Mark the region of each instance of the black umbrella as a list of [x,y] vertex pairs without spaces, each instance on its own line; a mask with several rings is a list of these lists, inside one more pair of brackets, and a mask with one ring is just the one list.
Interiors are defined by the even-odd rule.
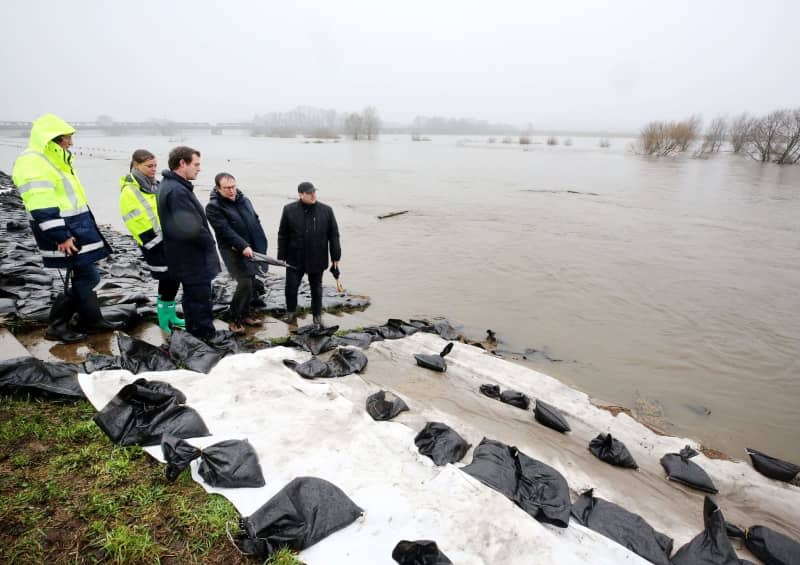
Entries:
[[260,262],[265,263],[271,265],[294,269],[294,267],[281,260],[275,259],[265,254],[253,252],[252,256],[249,260],[256,262]]

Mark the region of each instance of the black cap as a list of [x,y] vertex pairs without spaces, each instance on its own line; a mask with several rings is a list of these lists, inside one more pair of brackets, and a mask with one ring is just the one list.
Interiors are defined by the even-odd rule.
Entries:
[[298,193],[313,193],[317,190],[311,182],[306,181],[299,184],[297,188]]

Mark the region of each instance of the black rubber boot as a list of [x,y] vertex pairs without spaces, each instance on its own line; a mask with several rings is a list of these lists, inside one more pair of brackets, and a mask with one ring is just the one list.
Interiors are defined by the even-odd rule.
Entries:
[[49,317],[49,324],[44,337],[49,340],[60,341],[67,343],[72,343],[84,340],[87,336],[86,334],[74,331],[69,328],[69,323],[73,315],[76,311],[76,306],[73,299],[62,293],[57,296],[52,306]]
[[96,292],[91,292],[89,298],[86,302],[78,304],[79,324],[80,329],[88,334],[99,333],[117,330],[124,328],[125,322],[114,322],[104,319],[99,305],[99,301]]

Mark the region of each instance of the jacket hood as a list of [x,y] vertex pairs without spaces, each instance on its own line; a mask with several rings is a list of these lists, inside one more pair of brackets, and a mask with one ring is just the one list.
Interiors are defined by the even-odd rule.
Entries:
[[34,120],[31,130],[29,142],[29,148],[40,152],[44,152],[47,145],[52,139],[60,135],[72,135],[76,130],[65,121],[52,114],[45,114]]

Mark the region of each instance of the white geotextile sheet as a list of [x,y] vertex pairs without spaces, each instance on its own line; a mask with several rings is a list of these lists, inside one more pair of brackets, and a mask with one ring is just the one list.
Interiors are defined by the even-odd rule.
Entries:
[[[394,563],[390,553],[400,539],[433,539],[456,564],[605,563],[645,563],[640,558],[614,542],[571,521],[567,530],[539,523],[501,495],[457,469],[472,460],[471,449],[460,464],[438,467],[417,452],[413,439],[426,421],[443,421],[452,427],[474,446],[485,436],[517,446],[524,452],[560,470],[575,492],[595,486],[595,494],[643,515],[655,528],[675,538],[675,549],[702,530],[702,495],[664,480],[657,458],[680,449],[688,440],[658,436],[623,414],[616,417],[591,405],[586,396],[545,375],[486,354],[475,347],[457,344],[448,358],[448,373],[435,373],[415,366],[412,353],[438,353],[446,342],[431,334],[416,334],[407,338],[374,343],[366,352],[370,361],[364,373],[336,379],[305,380],[282,364],[283,359],[307,360],[310,354],[283,347],[226,357],[208,375],[182,370],[134,375],[126,371],[104,371],[78,377],[92,405],[100,409],[125,385],[140,377],[168,382],[186,394],[188,404],[198,411],[214,436],[188,440],[199,448],[224,439],[248,439],[258,454],[267,484],[261,489],[220,489],[207,486],[197,472],[198,461],[192,462],[192,477],[208,491],[226,496],[244,516],[249,515],[296,476],[319,476],[338,486],[366,512],[360,520],[300,553],[309,565]],[[800,523],[800,489],[763,478],[745,464],[697,457],[698,462],[711,474],[721,492],[717,499],[726,514],[749,518],[740,525]],[[534,423],[532,414],[484,397],[476,391],[482,383],[496,383],[542,399],[561,408],[574,430],[565,436]],[[623,439],[641,467],[640,471],[619,470],[594,459],[586,448],[589,439],[603,430]],[[412,409],[390,422],[374,422],[365,411],[365,397],[382,388],[398,393]],[[146,449],[161,461],[160,447]],[[797,531],[782,529],[797,539]]]

